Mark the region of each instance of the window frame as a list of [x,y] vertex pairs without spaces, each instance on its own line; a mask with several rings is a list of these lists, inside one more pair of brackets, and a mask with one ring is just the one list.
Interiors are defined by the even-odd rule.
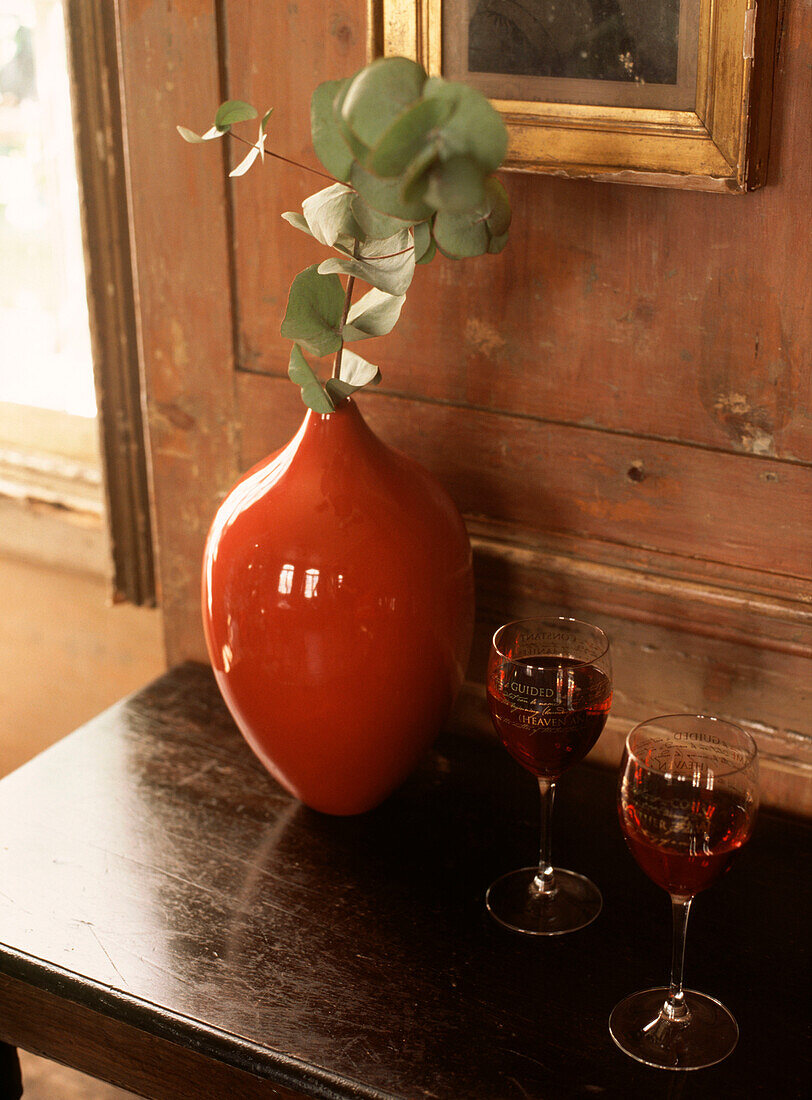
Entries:
[[87,289],[105,497],[113,572],[114,600],[145,606],[155,606],[155,575],[147,452],[143,409],[126,175],[126,152],[123,134],[115,5],[77,0],[63,0],[64,6]]

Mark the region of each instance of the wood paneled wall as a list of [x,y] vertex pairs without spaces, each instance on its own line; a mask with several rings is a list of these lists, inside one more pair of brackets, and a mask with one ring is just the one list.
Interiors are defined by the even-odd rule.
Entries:
[[[631,720],[673,710],[700,709],[739,720],[755,731],[764,753],[770,801],[812,810],[810,714],[812,635],[810,368],[812,329],[807,235],[812,196],[809,114],[812,11],[802,0],[788,0],[779,32],[769,178],[765,189],[742,197],[506,174],[514,215],[511,242],[503,254],[455,264],[441,259],[418,271],[397,330],[374,348],[385,378],[378,392],[359,398],[366,418],[385,440],[410,452],[438,474],[465,513],[476,551],[480,629],[469,675],[477,683],[492,626],[515,616],[559,608],[587,615],[607,626],[615,643],[617,693],[611,730],[599,750],[613,760]],[[365,0],[300,0],[296,3],[254,4],[118,0],[133,219],[163,607],[170,660],[204,656],[197,604],[199,559],[208,521],[234,474],[287,441],[302,417],[298,391],[285,379],[289,348],[278,331],[291,277],[323,252],[278,217],[319,186],[306,172],[274,164],[227,182],[222,157],[240,156],[240,149],[189,147],[176,138],[174,123],[205,127],[219,101],[230,96],[275,109],[269,129],[274,149],[310,164],[309,96],[318,81],[348,74],[364,63],[368,33]],[[483,710],[472,688],[470,713]]]

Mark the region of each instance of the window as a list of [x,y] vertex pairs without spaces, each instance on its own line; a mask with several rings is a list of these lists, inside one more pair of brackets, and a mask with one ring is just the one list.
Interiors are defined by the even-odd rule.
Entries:
[[62,0],[0,0],[0,330],[3,334],[3,353],[0,362],[0,401],[55,410],[90,418],[96,413],[77,182],[74,154]]
[[[63,507],[101,511],[101,475],[94,438],[100,437],[116,596],[140,604],[154,603],[153,570],[136,333],[116,47],[115,5],[75,0],[0,0],[0,349],[0,495],[16,482],[18,496],[48,501]],[[94,369],[101,432],[95,425]]]

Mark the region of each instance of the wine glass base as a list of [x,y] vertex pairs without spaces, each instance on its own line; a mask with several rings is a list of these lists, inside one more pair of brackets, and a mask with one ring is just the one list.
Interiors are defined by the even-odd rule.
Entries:
[[704,994],[691,990],[684,990],[685,1003],[689,1011],[688,1019],[681,1021],[668,1018],[661,1012],[669,992],[667,988],[656,988],[630,995],[617,1005],[610,1016],[609,1025],[610,1034],[617,1046],[629,1056],[649,1066],[680,1071],[696,1070],[716,1064],[728,1056],[736,1046],[739,1032],[735,1019],[720,1002]]
[[596,886],[587,878],[571,871],[554,868],[555,888],[552,893],[540,893],[534,886],[538,867],[528,867],[508,873],[495,881],[486,892],[486,907],[498,922],[509,929],[531,935],[558,935],[578,930],[590,924],[599,914],[602,908],[602,897]]

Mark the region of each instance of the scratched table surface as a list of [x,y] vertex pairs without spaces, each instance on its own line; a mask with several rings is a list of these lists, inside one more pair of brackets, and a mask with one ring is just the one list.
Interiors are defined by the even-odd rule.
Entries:
[[[538,790],[494,742],[460,730],[445,735],[414,776],[378,810],[353,819],[333,819],[307,810],[280,789],[255,760],[228,718],[208,670],[192,664],[175,670],[91,722],[0,783],[0,973],[23,998],[36,994],[104,1019],[105,1076],[134,1088],[126,1073],[115,1070],[116,1027],[130,1027],[260,1084],[250,1095],[515,1100],[565,1096],[802,1097],[808,1081],[809,826],[763,813],[754,839],[726,878],[695,903],[688,937],[687,984],[718,996],[736,1015],[742,1035],[734,1055],[717,1067],[689,1075],[658,1072],[631,1061],[614,1047],[606,1027],[610,1010],[621,997],[666,979],[670,953],[670,902],[641,873],[625,850],[615,817],[613,774],[581,765],[560,784],[554,831],[556,862],[588,874],[602,889],[605,910],[591,928],[548,940],[510,934],[484,912],[483,893],[493,877],[534,860]],[[172,1097],[210,1095],[202,1085],[173,1085]],[[16,1038],[0,1004],[2,1038]],[[163,1094],[139,1078],[135,1083],[147,1096]],[[233,1086],[231,1097],[248,1096],[247,1087]]]

